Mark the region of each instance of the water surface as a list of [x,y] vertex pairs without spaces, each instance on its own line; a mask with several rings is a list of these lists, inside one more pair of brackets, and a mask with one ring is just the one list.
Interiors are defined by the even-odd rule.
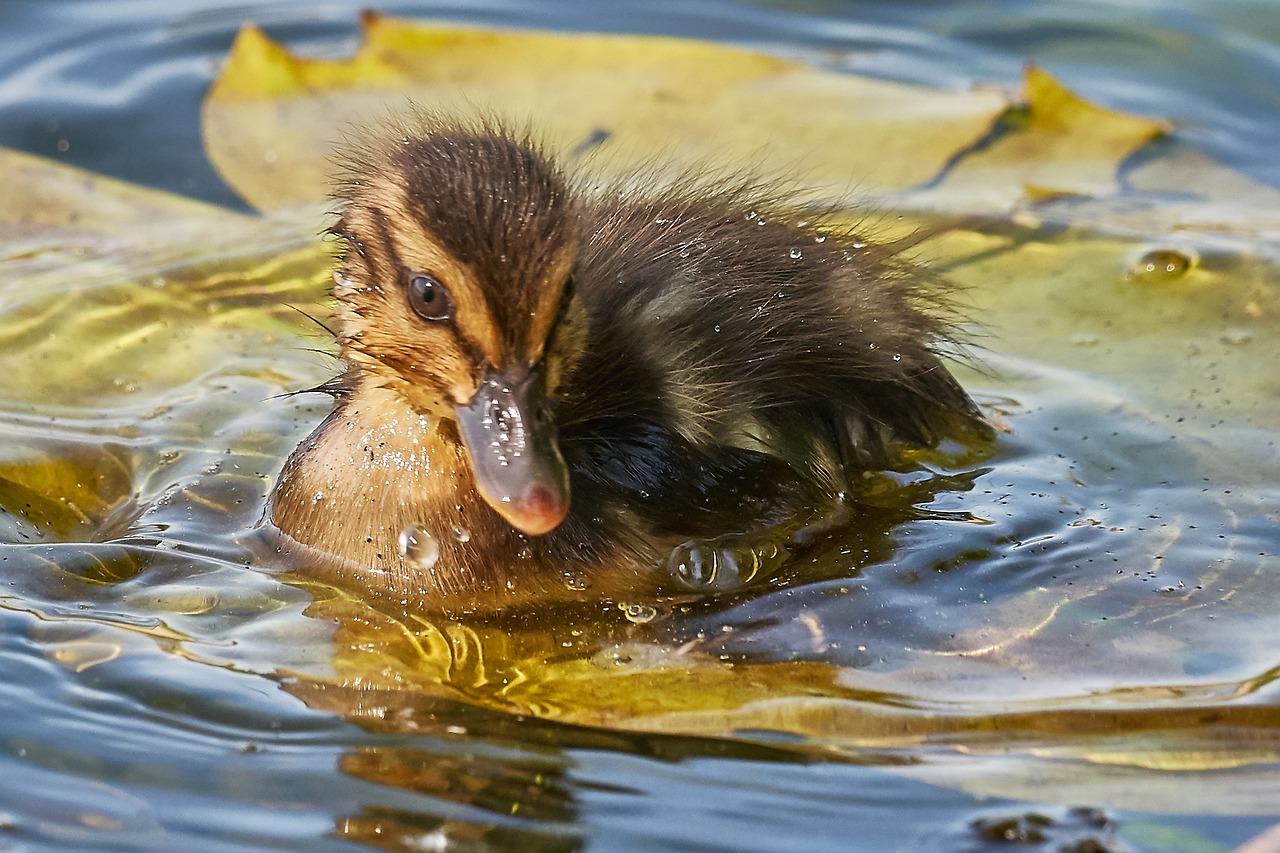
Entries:
[[[1120,238],[1047,224],[993,224],[921,250],[971,290],[990,335],[984,370],[961,368],[965,382],[1005,431],[992,449],[945,448],[867,486],[860,529],[740,595],[647,604],[642,619],[616,602],[508,622],[392,619],[321,585],[300,583],[254,551],[251,533],[282,459],[325,413],[325,400],[283,395],[328,377],[323,336],[288,305],[322,314],[328,258],[304,215],[250,224],[229,215],[66,245],[19,233],[4,242],[0,291],[0,564],[4,565],[0,839],[27,849],[985,850],[1008,833],[1042,837],[1031,849],[1231,850],[1277,817],[1280,462],[1276,385],[1277,247],[1244,234],[1178,277],[1133,276],[1134,262],[1168,235]],[[612,12],[577,3],[432,7],[389,4],[461,21],[686,34],[744,42],[849,70],[946,86],[1013,81],[1029,56],[1111,104],[1183,122],[1171,145],[1197,148],[1273,185],[1277,37],[1266,11],[1243,3],[1134,9],[1093,4],[811,4],[802,10],[712,2]],[[353,7],[201,4],[177,15],[156,3],[9,5],[0,60],[0,142],[241,210],[199,154],[197,100],[242,18],[254,18],[301,48],[338,54],[353,42]]]

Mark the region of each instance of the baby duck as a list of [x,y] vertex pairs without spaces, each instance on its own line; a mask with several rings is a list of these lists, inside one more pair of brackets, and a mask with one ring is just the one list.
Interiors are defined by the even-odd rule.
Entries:
[[341,214],[330,231],[345,243],[333,291],[342,374],[321,388],[336,399],[334,410],[288,459],[269,501],[268,516],[286,552],[309,571],[404,607],[462,609],[556,597],[732,588],[762,564],[786,559],[802,542],[841,522],[843,498],[861,472],[890,464],[902,448],[932,445],[949,433],[987,430],[979,412],[936,355],[952,342],[942,284],[846,231],[786,221],[781,200],[752,184],[692,179],[642,191],[623,183],[602,188],[571,180],[536,141],[499,123],[422,120],[420,125],[352,152],[336,192]]

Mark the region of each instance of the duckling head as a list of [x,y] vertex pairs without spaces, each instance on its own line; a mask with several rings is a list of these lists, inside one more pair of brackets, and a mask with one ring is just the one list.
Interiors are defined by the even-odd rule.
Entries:
[[571,279],[574,260],[574,210],[564,178],[532,142],[491,127],[454,128],[399,134],[393,143],[365,146],[350,158],[347,178],[339,184],[340,219],[331,230],[346,243],[335,288],[337,335],[347,370],[343,380],[348,392],[362,387],[386,389],[463,446],[479,496],[516,529],[533,536],[548,533],[564,519],[569,507],[569,474],[559,448],[551,401],[582,344],[582,312],[573,301]]

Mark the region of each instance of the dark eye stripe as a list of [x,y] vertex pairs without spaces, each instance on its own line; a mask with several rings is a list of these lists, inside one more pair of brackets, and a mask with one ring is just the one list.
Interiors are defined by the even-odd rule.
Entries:
[[[385,250],[386,259],[394,269],[396,274],[394,278],[381,268],[372,270],[380,281],[392,280],[404,282],[406,286],[411,282],[414,276],[400,258],[391,239],[387,213],[371,205],[368,210],[378,237],[378,242]],[[478,342],[456,323],[448,323],[448,327],[452,329],[455,342],[472,365],[478,366],[487,364],[488,360]],[[376,267],[381,267],[381,257],[373,262]]]
[[[373,222],[373,226],[377,233],[378,245],[384,249],[386,258],[395,270],[402,271],[403,267],[392,243],[386,215],[380,208],[370,206],[368,210]],[[377,281],[385,281],[390,278],[389,274],[391,271],[382,269],[382,253],[374,253],[371,258],[374,274]]]
[[[445,287],[433,276],[423,273],[411,271],[404,263],[397,252],[391,237],[387,214],[380,208],[371,206],[368,210],[378,237],[378,241],[395,272],[395,280],[403,282],[412,309],[424,319],[436,321],[452,318],[452,301]],[[379,280],[386,281],[389,277],[378,259],[374,264],[378,268],[373,271]]]

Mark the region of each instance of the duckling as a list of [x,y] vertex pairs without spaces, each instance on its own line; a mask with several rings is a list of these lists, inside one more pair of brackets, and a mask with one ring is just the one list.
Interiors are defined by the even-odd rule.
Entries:
[[335,191],[339,216],[331,231],[343,244],[333,292],[341,375],[321,388],[336,400],[332,411],[287,460],[269,501],[267,517],[287,554],[307,570],[376,598],[412,608],[465,608],[544,598],[732,588],[762,565],[774,565],[849,518],[843,502],[862,472],[891,464],[903,448],[928,446],[957,431],[986,431],[981,413],[938,358],[954,342],[944,285],[847,230],[789,219],[783,198],[747,180],[691,177],[643,190],[626,181],[603,186],[571,178],[532,135],[494,121],[452,121],[420,116],[412,125],[353,147]]

